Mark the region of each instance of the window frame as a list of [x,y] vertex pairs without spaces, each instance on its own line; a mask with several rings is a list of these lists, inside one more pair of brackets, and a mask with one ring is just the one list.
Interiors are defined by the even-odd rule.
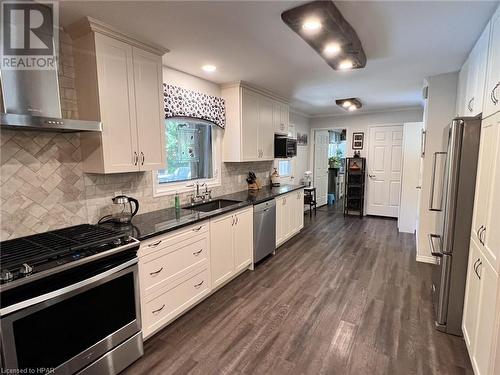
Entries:
[[[176,193],[181,193],[192,192],[196,183],[201,184],[205,183],[208,188],[211,188],[221,186],[221,158],[222,148],[221,143],[223,134],[223,130],[214,124],[209,123],[212,127],[212,160],[213,176],[212,178],[194,179],[176,182],[172,182],[160,184],[157,177],[157,170],[152,170],[153,190],[153,196],[156,197],[172,195]],[[192,118],[193,121],[207,122],[208,121]]]

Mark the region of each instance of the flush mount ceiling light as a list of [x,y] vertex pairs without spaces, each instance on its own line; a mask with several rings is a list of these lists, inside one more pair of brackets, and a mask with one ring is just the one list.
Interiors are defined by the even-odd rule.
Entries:
[[356,98],[348,98],[344,99],[338,99],[335,101],[337,105],[341,107],[341,108],[350,112],[354,111],[361,108],[362,104],[360,100]]
[[318,0],[293,8],[282,13],[281,18],[286,24],[324,58],[327,63],[335,70],[340,70],[357,69],[365,67],[366,63],[366,57],[360,41],[356,33],[352,27],[344,18],[332,1],[324,1]]
[[205,64],[207,65],[203,65],[202,68],[205,72],[214,72],[216,70],[216,66],[209,64]]

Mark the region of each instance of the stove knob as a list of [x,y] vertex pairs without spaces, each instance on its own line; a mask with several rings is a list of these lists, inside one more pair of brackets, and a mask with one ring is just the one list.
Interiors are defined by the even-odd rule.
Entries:
[[34,268],[30,266],[26,263],[24,263],[21,267],[19,271],[22,275],[28,275],[32,273],[33,269]]
[[3,281],[9,281],[13,279],[13,275],[10,271],[6,270],[3,270],[0,274],[0,280]]

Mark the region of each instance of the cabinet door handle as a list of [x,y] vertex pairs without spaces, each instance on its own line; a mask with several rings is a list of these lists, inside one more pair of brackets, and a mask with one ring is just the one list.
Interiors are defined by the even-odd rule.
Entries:
[[235,220],[235,225],[237,225],[239,220],[238,216],[236,215],[235,214],[235,218],[236,222]]
[[234,226],[235,222],[235,218],[236,217],[232,216],[232,222],[231,226]]
[[473,266],[474,271],[476,272],[476,267],[477,263],[481,260],[478,258],[475,262]]
[[479,233],[483,227],[483,225],[481,225],[476,231],[477,238],[479,239],[480,236]]
[[479,280],[480,278],[481,280],[481,274],[479,272],[479,267],[482,266],[482,260],[481,262],[478,258],[479,262],[475,267],[474,270]]
[[479,239],[483,246],[484,244],[485,246],[485,243],[483,235],[484,235],[486,231],[486,227],[483,227],[482,231],[480,232]]
[[163,268],[162,266],[159,270],[152,272],[150,272],[150,275],[153,276],[159,274],[163,269]]
[[201,230],[203,226],[198,226],[200,227],[194,228],[191,230],[197,232]]
[[159,309],[155,310],[152,311],[153,314],[156,314],[163,310],[165,306],[165,304],[163,304]]
[[194,285],[195,289],[196,288],[202,287],[201,286],[204,282],[204,280],[203,280],[199,283]]
[[200,251],[194,252],[193,253],[194,256],[199,256],[199,254],[204,250],[202,249],[198,250]]
[[138,161],[138,155],[136,151],[134,151],[134,165],[136,165],[137,167]]
[[500,102],[499,101],[496,97],[496,89],[500,86],[500,82],[498,82],[494,87],[492,90],[491,94],[491,98],[493,102],[494,105],[496,105]]
[[145,155],[141,150],[141,156],[142,158],[141,165],[144,165],[145,159]]
[[160,240],[156,242],[151,244],[148,244],[148,247],[155,247],[159,245],[162,241],[163,240]]

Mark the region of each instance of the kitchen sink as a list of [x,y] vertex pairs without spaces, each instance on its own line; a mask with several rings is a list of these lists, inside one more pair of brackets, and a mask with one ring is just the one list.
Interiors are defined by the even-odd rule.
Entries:
[[210,201],[205,203],[197,204],[193,206],[187,206],[183,208],[188,209],[204,212],[209,212],[227,207],[237,204],[242,202],[231,200],[222,199],[218,199],[216,200]]

